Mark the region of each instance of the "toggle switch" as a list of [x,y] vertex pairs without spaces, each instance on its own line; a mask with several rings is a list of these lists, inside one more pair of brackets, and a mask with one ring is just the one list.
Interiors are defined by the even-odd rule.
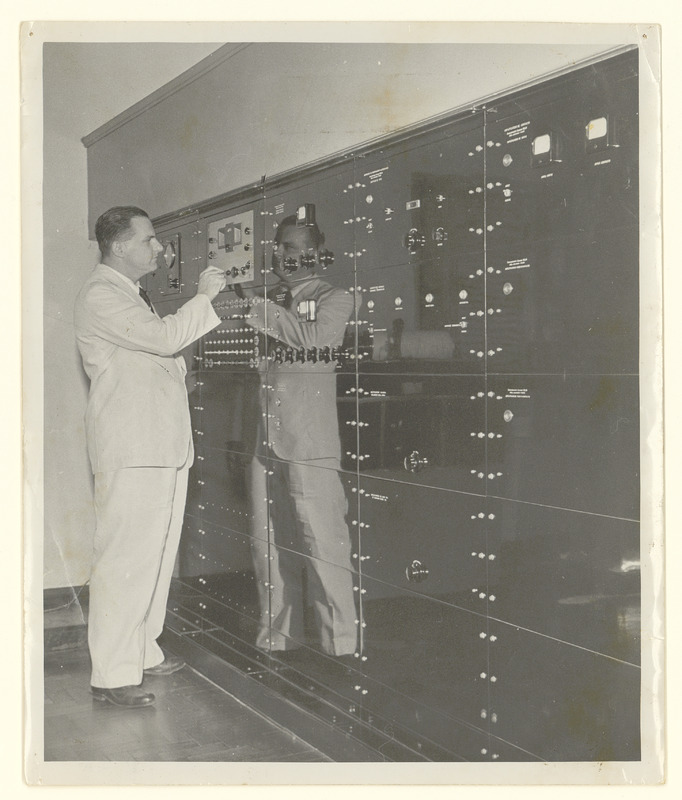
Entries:
[[413,254],[419,249],[424,247],[426,243],[426,237],[415,228],[411,228],[405,236],[405,247]]
[[415,558],[406,569],[405,572],[408,581],[418,583],[427,579],[429,575],[429,570],[422,562]]
[[430,464],[427,457],[421,457],[419,452],[415,450],[410,453],[410,455],[406,456],[403,463],[405,470],[410,472],[415,473],[420,471]]

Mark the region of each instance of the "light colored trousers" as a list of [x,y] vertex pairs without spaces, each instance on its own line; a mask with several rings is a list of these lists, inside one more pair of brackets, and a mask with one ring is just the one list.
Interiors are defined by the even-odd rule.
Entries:
[[92,664],[91,686],[107,688],[141,684],[144,669],[162,663],[164,655],[156,640],[162,631],[166,613],[166,606],[181,534],[186,498],[189,460],[182,468],[148,467],[129,468],[95,474],[95,499],[96,527],[89,596],[88,640]]
[[256,645],[263,650],[285,650],[297,648],[304,640],[304,573],[307,580],[308,599],[312,602],[321,648],[326,653],[336,656],[355,653],[358,627],[351,568],[350,538],[345,518],[348,503],[339,477],[337,459],[316,459],[313,466],[254,457],[250,470],[250,494],[253,516],[251,547],[260,602],[260,622]]

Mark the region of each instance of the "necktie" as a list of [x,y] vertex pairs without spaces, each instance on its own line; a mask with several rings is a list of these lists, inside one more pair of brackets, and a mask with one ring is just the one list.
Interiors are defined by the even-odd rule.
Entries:
[[140,286],[139,289],[139,293],[141,297],[145,302],[153,314],[154,310],[152,304],[145,290]]

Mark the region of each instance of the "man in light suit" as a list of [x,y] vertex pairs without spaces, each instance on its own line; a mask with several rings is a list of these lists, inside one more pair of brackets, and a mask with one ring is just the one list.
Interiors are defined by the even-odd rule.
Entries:
[[[350,656],[357,648],[357,614],[354,599],[349,533],[346,521],[347,500],[338,474],[341,454],[336,401],[336,362],[329,356],[332,349],[339,348],[354,310],[354,296],[316,277],[315,271],[323,238],[316,224],[298,225],[296,215],[284,219],[277,228],[272,270],[280,280],[279,299],[253,303],[246,318],[249,325],[268,336],[269,359],[263,364],[261,397],[264,423],[259,436],[259,450],[249,473],[253,515],[252,548],[261,609],[257,646],[274,653],[297,649],[304,640],[303,620],[304,602],[303,573],[307,579],[308,598],[312,601],[321,650],[333,656]],[[241,295],[254,296],[257,290],[244,288]],[[307,353],[301,361],[301,347]],[[281,347],[279,358],[272,355]]]
[[156,268],[156,259],[162,249],[147,213],[137,207],[113,207],[98,219],[95,230],[102,257],[78,295],[75,306],[75,332],[90,387],[86,415],[87,444],[94,477],[96,524],[90,585],[88,639],[92,663],[91,690],[95,699],[127,707],[153,705],[155,695],[142,689],[143,674],[167,675],[185,666],[179,658],[165,655],[156,641],[163,628],[168,594],[181,532],[187,485],[187,473],[194,457],[183,359],[177,352],[221,323],[210,302],[225,285],[224,273],[212,266],[200,274],[197,293],[174,314],[159,318],[139,284],[139,279]]

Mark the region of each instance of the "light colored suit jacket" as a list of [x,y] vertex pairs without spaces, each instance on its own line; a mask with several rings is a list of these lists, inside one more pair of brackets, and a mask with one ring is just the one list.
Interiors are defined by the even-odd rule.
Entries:
[[[340,445],[336,396],[336,363],[312,362],[278,363],[269,359],[263,378],[263,407],[268,413],[267,442],[278,458],[295,461],[308,461],[317,459],[340,458]],[[273,339],[293,348],[310,348],[339,347],[342,343],[347,324],[353,313],[355,300],[349,292],[334,287],[317,277],[308,280],[296,295],[292,309],[288,310],[268,300],[253,306],[247,321],[254,328],[272,337],[268,346],[277,346]],[[298,302],[313,299],[316,304],[316,321],[300,321],[296,312]]]
[[139,466],[179,467],[183,465],[191,450],[191,428],[185,380],[186,366],[183,357],[176,354],[189,344],[217,326],[220,322],[207,295],[200,294],[186,302],[176,313],[161,318],[150,310],[133,285],[110,267],[100,264],[93,271],[78,295],[75,306],[75,332],[85,370],[91,381],[85,420],[88,449],[93,473]]

